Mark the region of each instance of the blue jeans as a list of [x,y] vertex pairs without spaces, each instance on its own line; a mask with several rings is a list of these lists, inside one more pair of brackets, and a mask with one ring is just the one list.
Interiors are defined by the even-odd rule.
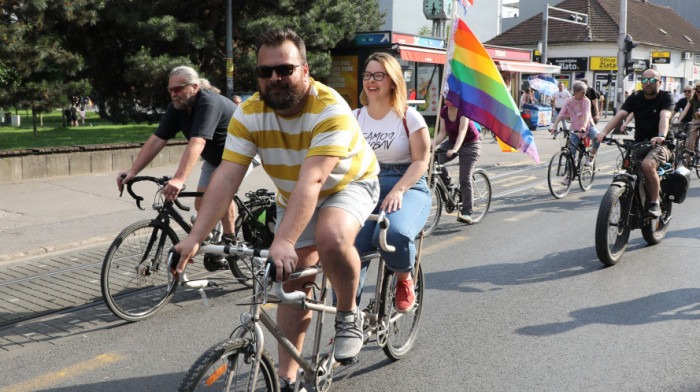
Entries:
[[[588,136],[593,142],[592,150],[597,151],[600,146],[600,142],[594,137],[599,133],[594,125],[590,125],[588,131]],[[578,146],[580,138],[577,134],[572,132],[570,139],[574,145],[569,145],[573,160],[577,159],[576,158],[577,149],[573,146]]]
[[[390,253],[379,249],[380,254],[385,261],[389,269],[395,272],[408,272],[412,270],[416,257],[415,239],[422,229],[428,217],[431,206],[431,197],[425,176],[404,193],[402,201],[402,208],[392,213],[387,214],[390,224],[387,234],[387,242],[396,248],[395,252]],[[407,169],[408,164],[397,164],[393,165],[381,164],[381,170],[379,175],[380,189],[380,198],[374,213],[378,213],[383,200],[401,178]],[[355,245],[360,255],[371,252],[379,247],[379,228],[375,221],[367,221],[356,237]],[[364,284],[364,278],[370,261],[362,262],[362,267],[357,295],[357,303],[359,303]]]

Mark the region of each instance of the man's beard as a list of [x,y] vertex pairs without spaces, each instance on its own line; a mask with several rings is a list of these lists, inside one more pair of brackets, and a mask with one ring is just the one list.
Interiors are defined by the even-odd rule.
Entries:
[[302,102],[306,94],[306,90],[304,84],[300,83],[296,85],[288,82],[279,82],[268,84],[267,89],[274,88],[286,87],[285,91],[276,90],[274,95],[268,93],[262,89],[260,91],[260,97],[264,100],[265,104],[274,110],[285,110],[295,106]]
[[193,107],[195,103],[196,99],[196,95],[193,95],[193,96],[184,101],[179,101],[177,102],[173,101],[173,104],[177,110],[183,110],[189,107]]
[[657,94],[659,90],[658,87],[653,87],[649,90],[645,89],[643,89],[644,94],[646,95],[650,95],[652,96]]

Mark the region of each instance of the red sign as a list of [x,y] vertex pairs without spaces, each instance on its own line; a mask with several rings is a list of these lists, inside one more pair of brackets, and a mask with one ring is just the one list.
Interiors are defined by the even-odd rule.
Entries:
[[493,60],[494,59],[529,61],[531,60],[531,52],[526,50],[520,50],[500,48],[490,47],[485,47],[486,50]]

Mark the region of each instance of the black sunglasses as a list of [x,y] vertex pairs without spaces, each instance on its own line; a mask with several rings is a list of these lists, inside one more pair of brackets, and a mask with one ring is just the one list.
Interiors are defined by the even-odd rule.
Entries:
[[652,78],[642,78],[641,80],[643,84],[649,83],[653,84],[658,82],[660,80],[652,76]]
[[688,93],[694,91],[692,90],[684,90],[684,92]]
[[283,65],[271,66],[258,66],[256,69],[256,73],[259,78],[271,78],[273,70],[278,76],[286,77],[292,75],[296,67],[300,67],[302,65],[288,64],[281,64]]

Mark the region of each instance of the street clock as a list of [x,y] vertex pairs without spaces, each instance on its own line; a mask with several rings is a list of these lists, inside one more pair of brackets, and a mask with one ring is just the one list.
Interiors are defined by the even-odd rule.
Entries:
[[451,15],[452,7],[452,0],[423,0],[423,10],[424,14],[427,19],[449,19]]

